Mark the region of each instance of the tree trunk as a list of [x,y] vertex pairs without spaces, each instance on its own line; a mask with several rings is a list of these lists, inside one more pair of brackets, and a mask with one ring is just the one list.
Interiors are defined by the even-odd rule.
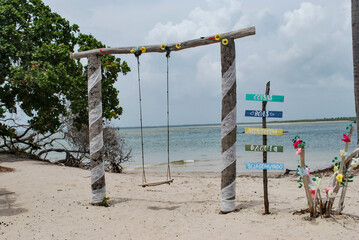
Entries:
[[221,137],[222,159],[223,165],[221,175],[221,196],[220,209],[222,213],[227,213],[235,211],[236,169],[236,136],[237,132],[236,115],[236,75],[235,52],[235,44],[233,39],[228,39],[228,44],[226,45],[221,44],[221,55],[222,77],[222,112]]
[[90,156],[91,163],[91,177],[92,199],[92,204],[100,204],[103,200],[106,194],[104,163],[103,133],[102,112],[102,104],[101,81],[101,59],[99,55],[90,55],[88,58],[88,91],[89,125]]
[[357,0],[352,0],[352,6],[351,10],[352,18],[352,36],[353,58],[353,64],[354,82],[354,86],[355,106],[356,111],[357,133],[357,144],[359,144],[359,1]]

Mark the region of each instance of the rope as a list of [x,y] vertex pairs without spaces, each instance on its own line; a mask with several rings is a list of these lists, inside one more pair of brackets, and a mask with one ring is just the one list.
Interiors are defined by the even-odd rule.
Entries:
[[140,115],[140,122],[141,140],[141,144],[142,162],[142,182],[143,184],[146,183],[145,167],[144,152],[144,143],[143,130],[142,111],[142,105],[141,90],[140,71],[140,65],[139,56],[141,55],[141,51],[139,50],[138,50],[134,53],[137,59],[138,80],[139,88],[139,97]]
[[141,138],[141,142],[142,164],[142,185],[143,187],[148,186],[154,186],[166,183],[170,184],[173,180],[172,178],[171,180],[170,161],[170,136],[169,115],[169,62],[170,54],[171,50],[166,45],[167,71],[167,151],[168,155],[167,160],[167,181],[154,183],[150,184],[147,184],[145,169],[144,147],[143,121],[142,120],[142,100],[141,96],[140,65],[139,56],[140,56],[142,52],[137,48],[134,54],[136,56],[137,60],[138,79],[139,89],[139,95],[140,117],[140,122]]
[[171,179],[170,162],[170,138],[169,121],[169,63],[170,53],[171,51],[168,46],[166,46],[167,54],[166,52],[167,64],[167,151],[168,155],[167,162],[167,180]]

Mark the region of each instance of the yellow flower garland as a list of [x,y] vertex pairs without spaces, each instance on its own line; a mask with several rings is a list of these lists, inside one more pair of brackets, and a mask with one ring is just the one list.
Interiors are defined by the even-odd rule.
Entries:
[[162,44],[161,46],[161,50],[165,50],[166,46],[166,44]]
[[135,53],[136,50],[135,49],[131,49],[130,51],[131,53]]
[[177,49],[180,49],[181,47],[181,43],[177,43],[176,46]]
[[343,181],[343,176],[344,178],[343,174],[338,174],[336,178],[336,179],[338,183],[342,183]]
[[221,35],[220,34],[216,34],[215,36],[215,40],[219,41],[221,39]]
[[143,53],[147,52],[146,51],[146,48],[145,47],[141,47],[142,54]]
[[223,39],[222,42],[223,45],[227,45],[228,43],[228,39]]

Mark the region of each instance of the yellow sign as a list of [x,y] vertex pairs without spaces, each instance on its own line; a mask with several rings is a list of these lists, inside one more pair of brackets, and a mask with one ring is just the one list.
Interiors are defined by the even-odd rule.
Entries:
[[265,128],[245,128],[245,134],[265,135],[271,135],[282,136],[283,134],[283,129],[279,129]]

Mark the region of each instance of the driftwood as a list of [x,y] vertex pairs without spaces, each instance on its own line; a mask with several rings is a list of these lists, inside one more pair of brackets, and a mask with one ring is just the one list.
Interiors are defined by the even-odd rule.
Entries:
[[[347,168],[346,167],[346,163],[348,163],[354,155],[352,153],[349,155],[353,155],[349,160],[348,157],[350,156],[342,156],[342,160],[340,166],[340,170],[339,168],[338,174],[343,174],[343,179],[347,178],[346,177],[346,172]],[[329,199],[326,206],[326,208],[325,217],[329,217],[331,213],[333,204],[334,203],[335,197]],[[333,186],[335,186],[333,191],[336,195],[338,193],[341,186],[339,183],[334,180],[333,181]],[[348,152],[349,146],[350,143],[348,141],[345,145],[345,147],[344,151],[347,152]],[[353,127],[351,127],[350,132],[348,136],[349,139],[351,139],[353,131]],[[344,202],[344,199],[343,200]]]
[[[301,178],[303,179],[303,183],[307,199],[309,207],[310,216],[313,217],[314,217],[314,211],[315,209],[313,205],[313,200],[310,193],[309,182],[309,176],[305,175]],[[300,167],[305,169],[306,168],[305,159],[305,149],[303,146],[300,156]]]
[[[244,37],[252,35],[255,35],[255,27],[249,27],[251,28],[246,28],[235,31],[225,33],[221,34],[221,38],[219,41],[213,38],[216,36],[203,37],[196,39],[180,42],[180,48],[176,47],[177,43],[165,44],[169,48],[165,49],[161,48],[161,44],[157,45],[153,45],[141,46],[146,48],[146,52],[155,52],[162,53],[167,51],[167,49],[173,51],[177,51],[195,47],[217,43],[221,41],[225,38],[231,39],[235,39]],[[110,48],[96,49],[80,52],[75,53],[71,53],[70,57],[73,59],[78,59],[88,57],[94,54],[100,55],[117,54],[132,54],[131,50],[136,48],[139,46],[131,46],[127,47],[118,47]]]
[[[327,188],[328,193],[323,201],[321,196],[319,187],[319,183],[315,183],[315,191],[314,202],[310,193],[310,189],[313,189],[313,184],[314,184],[308,176],[303,176],[303,182],[307,197],[308,201],[310,217],[317,217],[318,213],[326,217],[330,217],[333,211],[333,204],[341,187],[342,191],[339,200],[338,208],[336,210],[335,214],[340,214],[343,209],[344,201],[349,181],[351,181],[348,175],[354,168],[349,166],[353,158],[358,155],[359,151],[359,146],[349,154],[345,154],[341,156],[340,167],[336,172],[334,172],[329,180],[328,189]],[[301,158],[301,162],[300,167],[305,168],[304,153],[304,148],[302,148]],[[321,170],[318,170],[312,173],[321,173],[331,171],[334,169],[332,167]],[[339,182],[336,178],[339,174],[343,174],[343,183]],[[346,152],[348,152],[350,142],[346,142],[344,150]],[[351,128],[347,138],[351,139],[353,131],[353,126]],[[320,178],[316,176],[316,179],[312,179],[318,181],[321,179]],[[333,194],[329,195],[329,191],[333,190]]]

